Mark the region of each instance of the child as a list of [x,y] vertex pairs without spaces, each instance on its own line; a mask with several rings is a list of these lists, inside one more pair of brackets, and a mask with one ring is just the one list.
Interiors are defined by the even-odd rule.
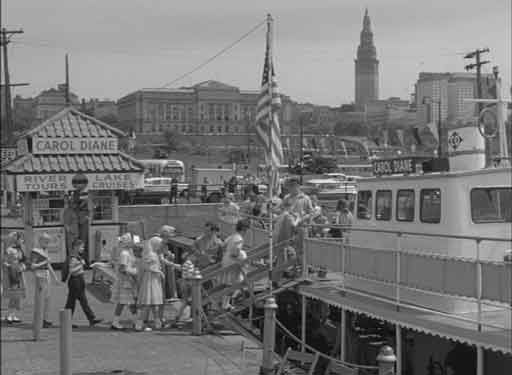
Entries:
[[6,244],[7,248],[5,249],[2,266],[3,270],[2,274],[4,283],[6,288],[6,293],[5,297],[9,299],[8,308],[7,323],[19,323],[21,322],[16,313],[21,311],[21,300],[25,298],[25,283],[23,275],[23,272],[26,268],[24,262],[26,261],[21,247],[22,241],[20,233],[16,232],[11,232],[6,239]]
[[[156,329],[162,328],[162,323],[158,313],[158,307],[163,305],[163,295],[162,282],[164,275],[161,269],[160,259],[158,252],[162,244],[162,239],[158,237],[152,237],[146,244],[142,257],[142,275],[137,302],[141,309],[140,314],[135,326],[136,330],[140,331],[144,328],[142,326],[143,318],[148,315],[150,309],[152,310]],[[147,326],[146,330],[150,331],[152,329]]]
[[[120,239],[118,249],[119,249],[116,266],[116,272],[117,278],[113,288],[112,301],[117,304],[114,312],[114,316],[111,329],[116,330],[120,330],[124,328],[120,322],[120,317],[125,306],[135,306],[138,289],[138,274],[136,264],[136,260],[133,251],[134,243],[130,233],[125,233]],[[136,310],[131,307],[131,311],[135,314]]]
[[[68,295],[65,307],[66,309],[70,309],[72,314],[74,313],[76,300],[80,302],[81,307],[87,318],[91,327],[101,322],[101,319],[96,319],[95,314],[89,306],[85,290],[84,268],[85,262],[82,256],[84,249],[84,242],[79,239],[75,239],[72,244],[71,255],[68,260],[68,275],[67,279],[68,287]],[[72,328],[78,328],[74,324]]]
[[43,328],[48,328],[53,325],[49,318],[49,307],[50,301],[49,282],[50,272],[55,276],[51,267],[47,249],[51,240],[51,236],[45,232],[40,235],[38,240],[39,244],[39,247],[34,248],[31,253],[31,269],[33,270],[35,277],[35,288],[40,290],[43,298]]

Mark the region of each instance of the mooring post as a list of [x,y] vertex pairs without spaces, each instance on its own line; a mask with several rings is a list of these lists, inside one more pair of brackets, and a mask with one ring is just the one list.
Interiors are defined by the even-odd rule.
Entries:
[[33,337],[36,342],[40,340],[42,325],[43,327],[43,288],[44,288],[43,284],[44,280],[36,276],[35,277],[34,303],[33,320]]
[[60,340],[59,344],[60,356],[60,375],[72,375],[71,366],[71,355],[72,351],[71,346],[72,345],[71,338],[72,329],[71,320],[71,310],[67,309],[60,310],[59,318],[60,316]]
[[260,369],[260,374],[265,375],[269,375],[274,373],[273,364],[273,357],[275,342],[275,317],[277,306],[274,297],[271,296],[266,299],[264,307],[264,324],[263,347],[263,352],[262,365]]
[[202,317],[201,315],[202,305],[201,284],[202,276],[200,273],[199,269],[195,269],[190,281],[191,283],[191,289],[192,301],[191,305],[192,323],[192,335],[202,335]]
[[378,367],[378,375],[395,375],[395,364],[397,360],[392,347],[388,345],[386,345],[381,348],[379,353],[377,357]]

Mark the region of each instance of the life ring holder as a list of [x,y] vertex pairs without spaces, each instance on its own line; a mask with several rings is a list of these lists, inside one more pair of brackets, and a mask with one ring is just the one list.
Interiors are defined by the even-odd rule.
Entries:
[[[488,138],[488,139],[496,137],[498,130],[497,116],[495,112],[492,108],[484,108],[480,113],[478,120],[478,129],[480,133],[484,138]],[[486,116],[488,115],[492,116],[494,123],[495,127],[491,133],[486,133],[485,128],[484,117]]]

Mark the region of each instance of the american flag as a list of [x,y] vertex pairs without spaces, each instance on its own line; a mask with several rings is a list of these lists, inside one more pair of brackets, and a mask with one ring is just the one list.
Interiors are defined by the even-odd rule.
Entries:
[[[284,156],[281,140],[281,135],[278,114],[281,104],[280,96],[278,90],[270,49],[270,41],[267,37],[267,42],[261,88],[256,110],[256,133],[265,150],[265,156],[266,164],[276,170],[278,166],[283,164]],[[269,126],[271,126],[271,140],[270,138]]]

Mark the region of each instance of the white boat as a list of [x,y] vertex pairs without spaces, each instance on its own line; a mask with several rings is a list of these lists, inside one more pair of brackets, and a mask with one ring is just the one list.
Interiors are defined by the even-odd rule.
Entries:
[[334,178],[329,178],[325,179],[313,179],[306,181],[302,188],[306,194],[316,194],[319,200],[328,201],[332,201],[343,200],[354,201],[356,194],[356,187],[355,182],[342,181]]

